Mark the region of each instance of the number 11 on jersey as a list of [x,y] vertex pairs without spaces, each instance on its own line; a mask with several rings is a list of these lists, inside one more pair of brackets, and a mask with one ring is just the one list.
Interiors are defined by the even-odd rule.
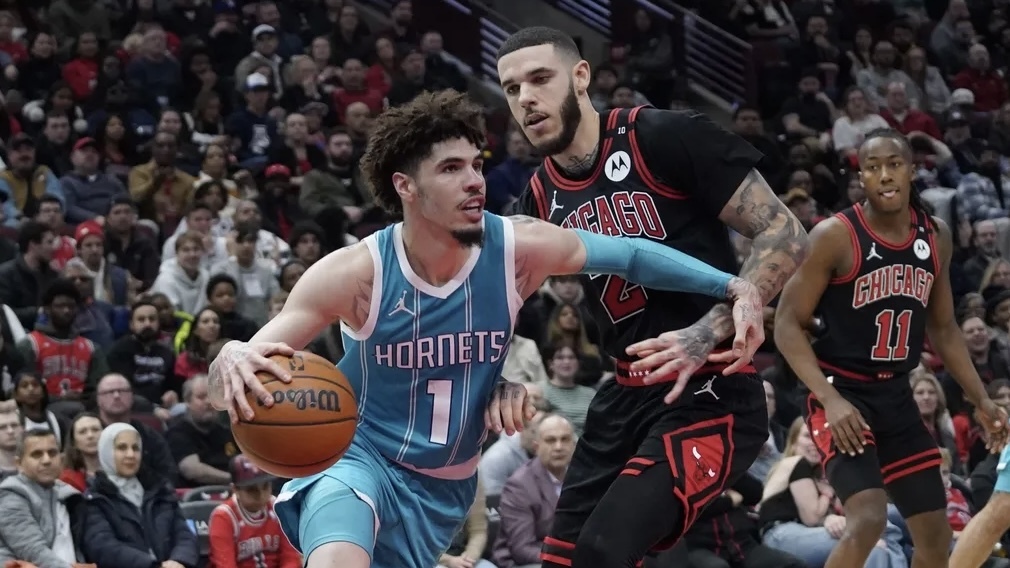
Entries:
[[904,310],[896,315],[894,310],[888,309],[880,312],[876,317],[877,337],[871,353],[871,359],[875,361],[903,361],[908,357],[910,328],[913,310]]

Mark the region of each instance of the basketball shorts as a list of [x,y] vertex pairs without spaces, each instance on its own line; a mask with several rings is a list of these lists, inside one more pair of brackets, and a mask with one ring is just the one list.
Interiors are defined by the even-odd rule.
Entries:
[[[650,500],[653,496],[674,494],[683,507],[683,524],[659,542],[641,543],[642,548],[657,551],[673,546],[705,506],[746,473],[768,438],[768,419],[761,379],[754,374],[724,375],[707,373],[694,376],[682,395],[671,405],[663,400],[672,387],[672,382],[646,386],[625,386],[613,380],[602,386],[590,404],[583,434],[578,441],[555,511],[553,526],[543,548],[544,566],[571,566],[571,559],[582,529],[617,479],[625,478],[643,485],[632,493],[635,499]],[[670,513],[667,509],[663,519],[655,519],[640,511],[610,522],[633,523],[645,528],[668,523]],[[668,468],[668,475],[645,475],[651,468]],[[635,502],[628,502],[622,509],[635,512]]]
[[372,560],[371,568],[431,568],[436,565],[439,555],[449,547],[454,536],[461,527],[474,500],[477,482],[476,475],[467,480],[457,481],[437,479],[408,470],[384,459],[359,430],[345,456],[323,473],[286,483],[275,505],[275,510],[285,534],[307,561],[314,550],[325,543],[348,542],[359,546],[368,552]]
[[997,480],[993,490],[1010,494],[1010,444],[1002,450],[996,468],[997,476]]
[[812,438],[817,446],[828,480],[842,503],[856,493],[870,489],[885,489],[904,518],[946,508],[945,489],[940,471],[941,457],[937,443],[927,429],[920,416],[907,375],[898,375],[891,379],[880,381],[865,381],[836,376],[830,379],[836,390],[861,413],[870,429],[864,433],[867,443],[862,454],[851,456],[839,452],[826,421],[825,409],[812,395],[808,395],[804,417]]

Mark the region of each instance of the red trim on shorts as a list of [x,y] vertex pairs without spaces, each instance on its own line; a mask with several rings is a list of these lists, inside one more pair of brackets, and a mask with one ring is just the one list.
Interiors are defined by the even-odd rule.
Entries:
[[[910,228],[908,238],[902,243],[891,243],[885,240],[871,229],[862,212],[862,205],[858,203],[853,206],[858,220],[861,225],[873,239],[886,248],[891,250],[900,251],[906,249],[913,241],[916,237],[917,233],[917,227]],[[914,210],[910,210],[912,225],[917,225],[917,216]]]
[[[615,379],[620,385],[631,387],[643,387],[652,385],[646,385],[643,381],[647,373],[643,372],[635,372],[630,369],[631,363],[619,360],[615,362]],[[715,364],[705,365],[698,369],[694,374],[696,376],[703,374],[719,374],[729,365],[721,364]],[[680,374],[675,372],[658,380],[651,384],[658,384],[676,381]],[[753,365],[746,365],[736,374],[752,374],[757,372]]]
[[[602,142],[600,151],[596,166],[591,174],[587,179],[580,181],[572,181],[567,179],[559,172],[554,164],[552,159],[548,158],[544,160],[545,170],[551,182],[560,189],[567,191],[579,191],[585,189],[594,183],[603,170],[606,159],[599,159],[605,156],[609,155],[613,141],[605,133],[600,136],[606,137]],[[608,131],[616,125],[617,120],[620,109],[613,109],[609,114],[606,127]]]
[[549,217],[545,192],[542,182],[535,173],[530,180],[532,190],[538,210],[540,219],[549,221]]
[[842,276],[833,278],[829,282],[832,284],[841,284],[850,282],[857,277],[861,268],[862,259],[861,248],[855,228],[849,219],[844,215],[840,213],[834,216],[845,224],[848,229],[849,237],[852,248],[852,266],[849,272]]
[[[844,378],[864,382],[877,382],[891,380],[890,378],[886,379],[882,379],[868,375],[863,374],[850,371],[841,368],[830,364],[822,360],[818,359],[818,364],[824,369],[841,376]],[[901,373],[894,373],[892,378],[905,375]]]
[[[631,150],[632,160],[636,167],[637,171],[643,182],[652,190],[658,194],[667,198],[677,200],[684,200],[690,198],[687,194],[677,190],[656,180],[646,163],[639,146],[636,133],[634,129],[629,129],[628,138]],[[638,112],[644,107],[640,106],[632,109],[629,115],[628,120],[629,127],[634,123]]]
[[627,463],[630,464],[639,464],[646,467],[656,464],[655,460],[648,459],[639,457],[634,457],[629,459]]
[[619,475],[639,476],[642,472],[642,470],[639,470],[630,468],[626,468],[622,470],[621,471]]
[[[575,548],[575,544],[564,541],[551,537],[545,537],[543,543],[545,550],[540,553],[540,559],[545,562],[549,562],[561,566],[570,567],[572,563],[571,559],[560,555],[563,554],[569,555]],[[555,550],[551,552],[545,551],[548,548],[552,548]]]
[[884,483],[887,484],[895,481],[913,473],[934,467],[938,467],[942,464],[942,459],[938,448],[932,448],[919,453],[891,463],[881,468],[881,472],[884,477]]
[[655,460],[651,460],[644,458],[634,457],[629,459],[626,465],[626,468],[621,471],[620,475],[638,476],[647,468],[655,464]]
[[564,541],[551,537],[545,537],[544,544],[550,546],[555,546],[563,549],[570,550],[575,550],[575,544]]
[[572,565],[572,560],[555,555],[541,552],[540,559],[545,562],[548,562],[559,565],[569,567]]

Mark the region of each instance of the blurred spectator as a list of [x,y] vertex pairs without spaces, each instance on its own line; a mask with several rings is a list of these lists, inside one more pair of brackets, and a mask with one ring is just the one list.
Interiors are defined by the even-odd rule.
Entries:
[[440,555],[436,568],[496,568],[490,561],[481,558],[487,543],[488,533],[488,511],[486,504],[485,490],[478,481],[474,502],[469,510],[463,528],[456,535],[448,550]]
[[816,215],[816,203],[810,195],[807,190],[800,187],[794,187],[787,192],[782,198],[783,202],[797,218],[806,230],[810,231],[822,218]]
[[78,401],[84,399],[92,394],[99,380],[106,372],[107,367],[104,355],[99,347],[89,340],[81,336],[74,330],[73,324],[85,300],[73,282],[63,279],[57,279],[50,284],[43,293],[41,300],[42,313],[48,323],[39,325],[18,344],[18,348],[25,360],[27,369],[37,374],[44,384],[52,400],[63,400]]
[[82,559],[75,545],[77,541],[74,537],[82,530],[78,508],[83,505],[80,492],[58,479],[62,468],[60,447],[53,433],[47,430],[36,429],[25,431],[19,439],[17,452],[18,474],[0,481],[0,508],[5,513],[0,525],[0,561],[21,560],[43,567],[71,567]]
[[297,259],[293,259],[285,263],[281,268],[279,274],[280,287],[283,292],[290,293],[294,286],[307,269],[307,265],[303,262]]
[[[383,110],[386,102],[384,92],[367,84],[365,78],[365,66],[361,60],[354,58],[348,58],[343,61],[341,79],[342,87],[335,90],[333,94],[333,104],[337,114],[337,119],[341,122],[346,121],[346,113],[348,106],[356,102],[364,103],[372,114],[376,115]],[[425,66],[422,61],[421,75],[423,75]]]
[[506,139],[507,158],[485,175],[487,201],[486,206],[488,210],[499,214],[507,210],[518,197],[526,185],[530,177],[541,161],[540,157],[534,154],[533,149],[525,135],[519,129],[509,129]]
[[269,159],[270,163],[284,165],[293,173],[292,184],[300,185],[305,174],[315,169],[324,167],[326,163],[326,155],[323,150],[316,146],[308,143],[308,127],[306,117],[298,113],[293,113],[286,116],[283,143],[271,147]]
[[[244,91],[261,90],[268,95],[279,97],[283,95],[284,85],[281,78],[283,59],[277,52],[279,43],[277,31],[274,27],[266,24],[260,24],[253,29],[251,37],[254,43],[253,51],[240,61],[234,71],[235,83],[240,92]],[[255,71],[262,66],[270,69],[274,84],[264,75]],[[258,77],[250,81],[253,76]]]
[[832,136],[834,147],[843,157],[854,158],[858,147],[862,142],[865,135],[874,130],[888,127],[887,122],[879,115],[872,112],[866,93],[863,89],[856,87],[849,87],[842,96],[844,103],[841,116],[835,121],[832,131]]
[[206,254],[206,236],[191,230],[179,236],[175,242],[175,257],[162,263],[157,277],[150,291],[165,294],[176,308],[193,315],[206,304],[206,285],[209,279],[209,273],[203,266],[203,259]]
[[17,316],[23,327],[32,329],[39,311],[41,292],[56,279],[57,273],[48,266],[53,253],[54,235],[50,228],[38,222],[26,221],[19,228],[18,236],[19,256],[0,265],[0,303],[10,308]]
[[0,172],[0,199],[3,203],[3,217],[7,226],[15,227],[23,216],[31,217],[38,206],[38,200],[45,194],[53,195],[63,203],[64,197],[58,180],[49,167],[36,163],[36,143],[30,136],[24,133],[20,133],[13,136],[6,144],[8,168]]
[[302,568],[302,558],[283,533],[273,509],[275,499],[271,493],[271,485],[275,478],[260,469],[241,453],[231,458],[228,469],[232,490],[230,497],[212,512],[209,523],[211,565],[220,568]]
[[928,64],[925,50],[919,47],[913,47],[906,53],[904,70],[916,87],[912,98],[919,101],[919,109],[941,117],[947,110],[951,104],[951,91],[939,70],[934,66]]
[[220,317],[221,337],[232,339],[245,342],[249,341],[258,330],[259,326],[252,320],[241,315],[237,310],[238,283],[233,277],[227,274],[216,274],[210,277],[207,287],[208,306],[216,311]]
[[[177,467],[167,443],[160,432],[133,416],[134,397],[132,387],[126,378],[119,374],[111,373],[102,378],[99,382],[96,391],[98,413],[104,427],[117,423],[127,423],[139,432],[143,443],[143,451],[142,462],[145,469],[149,469],[170,482],[175,482],[177,477]],[[107,467],[103,461],[102,468]]]
[[[71,156],[73,141],[70,119],[65,113],[51,109],[45,116],[42,134],[37,141],[36,160],[39,165],[48,167],[53,174],[57,177],[63,176],[73,170],[73,164],[71,160]],[[69,92],[61,92],[59,96],[70,97]]]
[[[85,265],[80,257],[69,260],[61,274],[61,278],[72,282],[83,299],[73,323],[73,329],[80,336],[90,341],[104,353],[111,346],[118,329],[124,329],[126,325],[126,308],[118,309],[109,303],[94,299],[96,274]],[[47,323],[46,317],[41,316],[37,325]]]
[[126,270],[132,277],[140,282],[139,289],[145,290],[151,287],[158,274],[159,264],[158,254],[153,241],[137,228],[137,207],[129,197],[119,197],[113,199],[106,215],[104,248],[108,262]]
[[552,347],[548,347],[545,353],[545,358],[548,362],[550,373],[549,381],[543,386],[544,396],[558,414],[564,417],[571,422],[577,435],[581,435],[585,424],[590,403],[595,396],[596,392],[593,388],[576,383],[576,378],[579,368],[579,358],[572,347],[564,344],[556,344]]
[[105,8],[102,2],[95,0],[56,0],[50,6],[47,13],[47,20],[63,43],[60,47],[62,51],[69,52],[75,41],[82,33],[90,33],[103,41],[112,40],[112,33],[110,27],[110,15]]
[[53,433],[59,446],[63,448],[63,441],[67,439],[69,427],[68,421],[49,410],[49,396],[42,381],[34,374],[30,372],[22,372],[15,376],[13,381],[14,387],[12,398],[16,404],[23,429],[28,430],[38,429],[47,430]]
[[402,54],[399,58],[399,73],[393,80],[392,85],[388,93],[388,105],[397,106],[409,102],[422,92],[444,89],[447,85],[442,84],[440,79],[431,75],[427,72],[424,55],[419,48],[411,46],[404,49]]
[[891,127],[905,135],[915,132],[922,132],[933,138],[943,138],[935,120],[927,113],[911,107],[907,91],[908,87],[905,83],[897,82],[891,82],[886,89],[885,105],[880,111],[880,115]]
[[532,383],[539,385],[546,383],[548,379],[537,344],[532,340],[513,333],[510,343],[510,347],[502,371],[502,376],[513,382]]
[[279,142],[276,120],[267,114],[270,95],[270,81],[261,73],[250,73],[241,85],[244,89],[245,106],[234,112],[226,119],[225,132],[233,139],[233,148],[239,161],[239,166],[245,168],[260,168],[266,165],[267,156],[271,148]]
[[830,98],[822,90],[820,71],[815,68],[808,68],[802,71],[799,81],[797,95],[786,100],[781,109],[782,123],[785,133],[789,138],[802,140],[812,148],[827,149],[830,131],[836,119],[837,110]]
[[117,423],[106,426],[99,439],[99,457],[102,467],[89,485],[84,506],[84,521],[80,543],[86,559],[105,568],[132,568],[155,565],[165,568],[196,567],[199,557],[196,535],[188,527],[172,488],[157,472],[142,467],[142,440],[138,431],[129,424]]
[[88,483],[101,468],[98,457],[98,440],[103,427],[99,418],[94,414],[86,412],[78,415],[70,424],[67,430],[68,434],[64,445],[63,470],[60,479],[81,492],[85,492]]
[[[911,379],[910,381],[914,399],[918,407],[922,420],[940,448],[946,449],[956,454],[957,448],[954,430],[943,389],[936,377],[930,374],[922,374]],[[956,471],[960,473],[966,472],[958,459],[953,465]]]
[[211,271],[215,275],[225,274],[232,278],[237,285],[237,309],[239,314],[260,326],[266,323],[269,299],[279,291],[279,284],[274,275],[276,265],[256,256],[256,243],[259,226],[252,222],[247,222],[235,227],[234,255],[227,260],[214,266]]
[[220,422],[217,411],[211,406],[208,397],[207,375],[196,375],[183,384],[183,400],[185,404],[185,413],[174,421],[167,430],[166,437],[179,470],[182,484],[187,487],[228,484],[232,477],[229,471],[229,462],[237,455],[238,451],[229,428]]
[[214,212],[210,205],[205,201],[196,201],[189,208],[184,219],[180,223],[180,230],[166,240],[162,249],[161,259],[163,263],[168,262],[176,258],[177,245],[182,235],[198,235],[202,241],[202,251],[200,259],[200,269],[207,270],[228,258],[227,240],[221,236],[216,236],[213,230]]
[[79,139],[74,145],[71,160],[74,168],[60,180],[67,205],[66,219],[73,225],[88,220],[94,220],[101,224],[114,199],[118,197],[128,197],[128,193],[122,182],[117,178],[99,170],[101,156],[96,141],[92,138],[87,137]]
[[[445,57],[442,34],[434,30],[428,30],[421,38],[419,46],[426,57],[426,69],[435,79],[438,83],[460,92],[466,92],[468,87],[467,80],[457,65],[449,61]],[[657,69],[666,69],[669,65],[669,61],[659,61]]]
[[962,266],[965,276],[970,282],[974,289],[978,289],[985,270],[992,261],[1002,257],[998,240],[998,233],[996,224],[991,220],[982,220],[974,222],[972,243],[974,250],[974,255],[964,260]]
[[408,46],[418,46],[420,37],[413,23],[413,3],[409,0],[398,0],[393,2],[389,13],[390,21],[390,27],[381,33],[388,36],[398,43]]
[[275,30],[277,35],[277,43],[276,54],[286,62],[293,56],[304,51],[302,42],[298,35],[285,31],[284,23],[277,3],[272,0],[261,0],[256,4],[255,13],[257,24],[268,26]]
[[[915,93],[915,85],[905,72],[896,67],[896,54],[894,46],[888,41],[882,40],[877,42],[873,49],[873,60],[872,65],[860,71],[857,76],[857,84],[867,98],[872,109],[879,109],[885,107],[887,103],[886,98],[888,86],[894,83],[899,83],[905,86],[905,93]],[[918,101],[912,100],[908,103],[913,107],[918,106]]]
[[[977,167],[973,168],[973,173],[969,173],[962,178],[957,188],[961,214],[973,222],[988,219],[996,220],[1005,227],[1005,220],[1008,215],[1010,202],[1008,202],[1010,185],[1004,188],[999,156],[988,147],[982,150]],[[971,148],[963,145],[953,147],[956,159],[959,152],[964,160],[971,159],[963,153],[966,149],[971,152]],[[962,118],[956,113],[951,118]]]
[[8,402],[0,402],[0,480],[17,473],[17,448],[23,429],[16,404],[11,401]]
[[96,300],[108,303],[117,306],[125,306],[131,303],[135,292],[140,283],[135,279],[124,269],[108,262],[105,253],[105,234],[100,224],[91,220],[79,224],[75,232],[75,239],[79,256],[79,262],[92,273],[94,280],[94,285],[91,292]]
[[264,186],[263,191],[258,200],[258,205],[263,216],[264,227],[282,238],[290,240],[293,227],[298,222],[303,220],[305,216],[299,205],[297,188],[292,185],[292,175],[290,169],[282,164],[271,164],[264,172]]
[[929,46],[932,52],[938,55],[941,62],[940,66],[945,75],[952,76],[962,68],[967,55],[967,49],[974,40],[974,29],[971,25],[970,14],[966,0],[950,0],[942,17],[932,31]]
[[51,229],[55,236],[52,248],[52,254],[48,265],[54,270],[60,270],[73,258],[77,256],[76,240],[71,236],[66,234],[69,230],[64,219],[63,202],[59,199],[52,195],[46,194],[39,198],[37,211],[33,217],[34,221],[41,223]]
[[141,218],[155,221],[164,233],[172,234],[182,214],[186,211],[195,178],[176,167],[176,161],[178,153],[178,138],[173,134],[161,131],[156,134],[153,140],[152,157],[150,162],[133,167],[129,174],[129,193],[137,204]]
[[171,348],[159,342],[160,323],[156,306],[149,300],[142,300],[133,304],[131,309],[129,329],[130,333],[116,340],[107,353],[107,359],[110,372],[120,374],[129,379],[134,392],[152,402],[161,404],[168,410],[178,402],[181,388],[174,373],[175,363],[175,354]]
[[394,77],[398,75],[396,49],[393,39],[385,35],[378,35],[374,41],[374,62],[366,74],[366,84],[370,87],[388,95],[392,85]]
[[196,312],[191,332],[185,340],[183,348],[176,359],[175,374],[184,384],[198,375],[207,374],[209,366],[211,346],[221,338],[221,317],[215,309],[207,307]]
[[769,433],[768,438],[764,444],[758,457],[748,470],[748,474],[759,480],[767,479],[769,473],[774,466],[781,458],[781,453],[784,449],[787,431],[777,419],[776,412],[776,388],[769,380],[763,380],[764,391],[769,420]]
[[126,77],[130,85],[137,93],[141,93],[145,102],[156,108],[165,108],[176,103],[182,91],[182,80],[180,63],[167,50],[165,30],[158,26],[152,26],[144,33],[140,53],[130,61],[126,68]]
[[[579,308],[573,304],[567,303],[560,303],[552,311],[547,323],[546,342],[547,348],[555,350],[563,346],[569,347],[577,358],[575,362],[576,366],[570,371],[576,375],[576,382],[581,385],[590,385],[595,386],[600,379],[602,372],[602,361],[598,346],[591,342],[588,336],[587,325]],[[549,356],[544,359],[550,360]]]
[[983,44],[975,44],[969,49],[968,67],[960,71],[953,79],[952,83],[955,88],[962,88],[970,90],[974,94],[975,104],[974,109],[983,112],[993,112],[999,109],[1008,100],[1008,89],[1004,78],[990,66],[990,58],[988,49]]
[[740,27],[752,41],[767,40],[775,40],[780,46],[789,47],[799,40],[799,33],[794,19],[786,3],[781,0],[737,0],[731,9],[728,17]]
[[575,434],[570,422],[562,416],[554,415],[543,418],[537,427],[536,456],[521,467],[508,479],[502,491],[500,503],[501,526],[493,549],[493,561],[498,568],[528,568],[539,565],[542,542],[549,533],[560,488],[575,448]]
[[973,516],[972,508],[967,498],[958,488],[953,486],[951,479],[952,471],[952,453],[944,447],[940,451],[942,460],[941,467],[941,474],[945,483],[947,502],[947,518],[953,532],[954,543]]

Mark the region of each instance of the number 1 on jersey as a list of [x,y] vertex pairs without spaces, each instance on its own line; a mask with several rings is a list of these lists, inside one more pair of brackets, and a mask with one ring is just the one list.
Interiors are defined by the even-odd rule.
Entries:
[[888,309],[880,312],[876,317],[877,337],[871,353],[871,359],[875,361],[902,361],[907,358],[909,351],[909,339],[912,310],[905,310],[896,315],[894,310]]
[[427,384],[427,394],[432,396],[432,410],[431,427],[429,441],[439,445],[446,445],[448,440],[453,384],[451,380],[443,379],[428,379]]

